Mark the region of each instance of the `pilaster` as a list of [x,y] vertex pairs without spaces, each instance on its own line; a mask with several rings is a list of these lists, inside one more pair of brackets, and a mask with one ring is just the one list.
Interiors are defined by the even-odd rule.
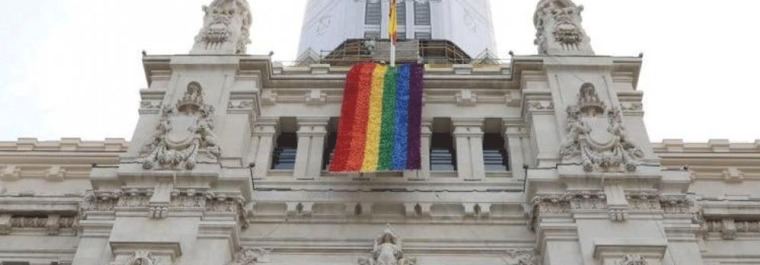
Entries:
[[279,122],[279,118],[275,117],[261,117],[254,124],[253,138],[251,148],[251,152],[255,153],[253,160],[255,165],[253,177],[258,178],[263,178],[268,174],[272,161],[272,155],[275,145],[275,136],[277,135]]
[[300,117],[298,120],[298,142],[294,175],[297,178],[307,178],[312,179],[317,177],[321,174],[323,155],[325,140],[329,118],[321,117]]
[[453,119],[454,133],[457,157],[457,170],[459,178],[475,181],[482,180],[485,176],[485,170],[483,160],[483,153],[482,148],[484,132],[482,128],[484,119],[480,118],[459,118]]

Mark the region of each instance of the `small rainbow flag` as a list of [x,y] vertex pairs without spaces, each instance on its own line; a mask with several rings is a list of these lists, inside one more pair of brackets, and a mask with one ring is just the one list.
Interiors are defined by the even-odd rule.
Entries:
[[423,77],[424,70],[422,65],[406,64],[394,67],[372,63],[362,63],[354,66],[347,75],[340,120],[338,126],[338,136],[333,159],[330,165],[330,172],[369,172],[415,170],[420,169],[420,147]]

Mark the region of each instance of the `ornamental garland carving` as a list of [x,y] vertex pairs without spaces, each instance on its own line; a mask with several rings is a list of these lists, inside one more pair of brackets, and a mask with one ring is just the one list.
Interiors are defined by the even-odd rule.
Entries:
[[371,252],[371,257],[360,257],[357,263],[360,265],[416,265],[417,261],[416,258],[405,257],[402,246],[402,239],[394,233],[389,224],[384,232],[375,239],[373,249]]
[[215,51],[224,53],[245,54],[247,46],[250,42],[250,36],[251,14],[248,2],[245,0],[214,0],[210,5],[203,7],[204,14],[203,27],[195,39],[194,52]]
[[213,117],[214,107],[204,103],[202,87],[196,82],[190,82],[184,95],[174,106],[163,106],[161,119],[151,142],[143,150],[144,157],[142,162],[144,169],[157,169],[177,170],[184,169],[191,170],[199,163],[217,163],[221,152],[216,140],[216,136],[213,131],[214,127]]
[[625,171],[632,172],[636,170],[644,156],[643,152],[627,135],[622,119],[621,111],[616,108],[608,108],[598,96],[593,84],[585,83],[581,87],[577,105],[567,107],[567,135],[561,146],[560,154],[563,162],[570,162],[581,163],[585,172],[591,172],[596,170],[607,171]]

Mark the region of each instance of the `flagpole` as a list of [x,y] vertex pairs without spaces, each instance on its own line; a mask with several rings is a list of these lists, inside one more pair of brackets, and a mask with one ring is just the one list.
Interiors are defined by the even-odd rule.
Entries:
[[391,67],[395,67],[396,65],[396,45],[391,40],[390,53],[390,65]]
[[389,27],[388,30],[390,42],[390,66],[395,68],[396,64],[396,54],[397,32],[397,0],[390,0],[389,3],[389,19],[388,23]]

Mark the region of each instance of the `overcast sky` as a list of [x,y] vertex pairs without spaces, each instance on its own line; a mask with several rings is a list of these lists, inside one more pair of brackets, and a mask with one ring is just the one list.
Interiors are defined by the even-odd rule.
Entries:
[[[20,137],[34,137],[51,140],[63,137],[78,137],[91,140],[110,138],[130,138],[138,116],[139,89],[147,87],[142,68],[140,50],[153,54],[180,54],[188,52],[201,25],[201,6],[212,0],[59,0],[5,1],[0,11],[0,140],[14,140]],[[727,138],[733,141],[752,141],[760,137],[760,90],[757,64],[760,60],[757,12],[760,2],[745,0],[701,1],[685,0],[575,0],[586,6],[584,24],[597,54],[630,56],[645,52],[644,66],[638,89],[645,92],[646,123],[653,141],[669,138],[683,138],[689,141],[705,141],[712,138]],[[295,58],[306,0],[250,0],[253,14],[252,42],[248,53],[261,54],[275,51],[274,60],[291,61]],[[537,0],[492,0],[499,55],[507,59],[509,49],[518,54],[534,54],[532,17]]]

